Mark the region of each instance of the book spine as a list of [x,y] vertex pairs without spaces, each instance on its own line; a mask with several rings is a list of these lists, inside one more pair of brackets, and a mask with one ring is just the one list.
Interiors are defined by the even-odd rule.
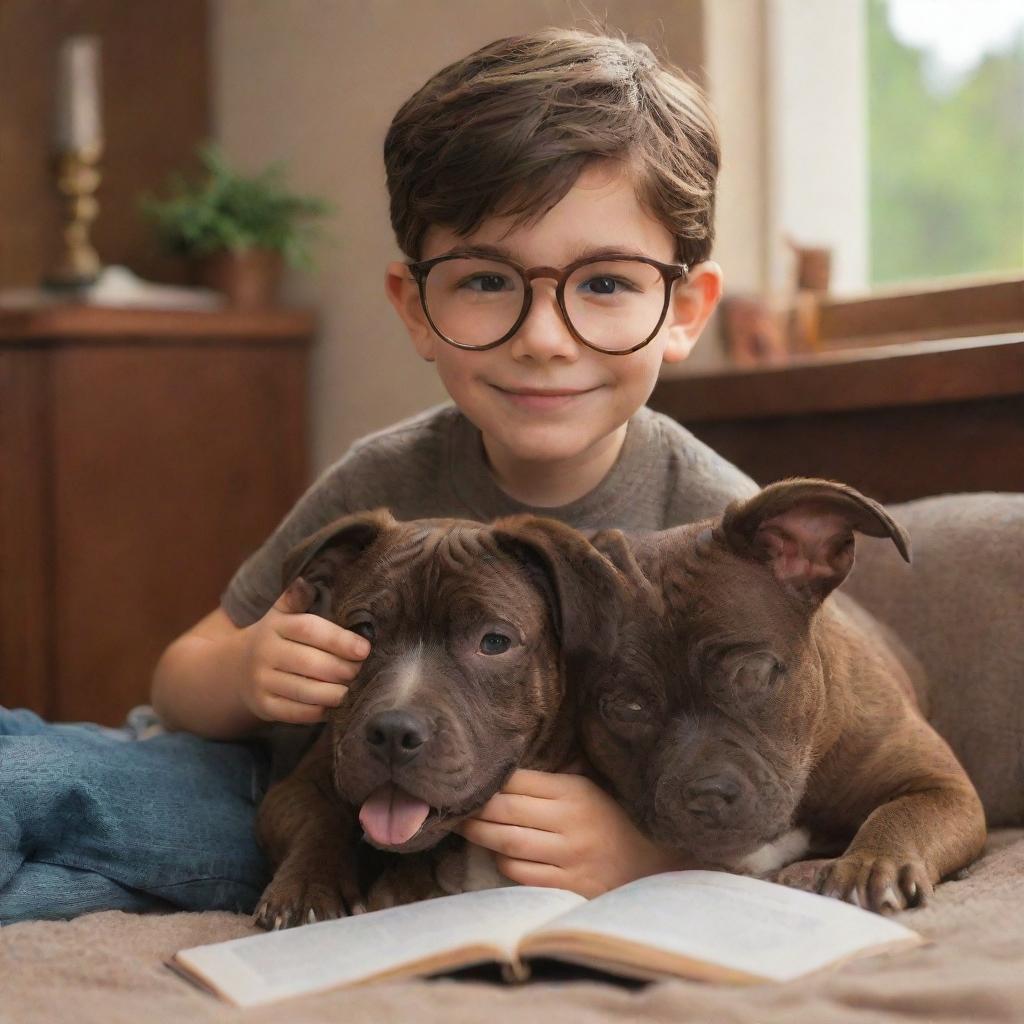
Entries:
[[512,984],[521,984],[529,980],[530,976],[530,969],[527,963],[518,958],[511,961],[502,963],[501,968],[502,979],[505,983]]

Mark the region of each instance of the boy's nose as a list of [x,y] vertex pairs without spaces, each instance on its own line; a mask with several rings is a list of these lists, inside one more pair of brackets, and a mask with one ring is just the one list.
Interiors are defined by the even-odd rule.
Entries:
[[570,360],[578,358],[580,347],[570,332],[563,318],[556,299],[554,283],[538,280],[533,283],[533,299],[528,315],[518,330],[507,343],[516,358],[552,359],[561,357]]

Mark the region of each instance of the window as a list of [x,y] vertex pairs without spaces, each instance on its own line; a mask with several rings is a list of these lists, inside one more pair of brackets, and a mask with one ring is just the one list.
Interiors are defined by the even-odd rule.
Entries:
[[865,0],[866,31],[868,150],[868,282],[873,286],[965,275],[1011,272],[1024,268],[1024,4],[1014,0]]

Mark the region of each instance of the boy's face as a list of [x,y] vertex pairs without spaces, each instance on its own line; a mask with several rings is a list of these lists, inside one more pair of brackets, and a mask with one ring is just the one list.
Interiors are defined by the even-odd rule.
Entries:
[[[491,460],[572,465],[622,437],[621,428],[651,394],[662,362],[685,360],[718,299],[722,282],[717,266],[707,261],[691,271],[688,283],[676,282],[662,329],[644,348],[626,355],[604,355],[577,342],[567,328],[555,300],[555,280],[541,277],[533,282],[534,299],[527,318],[511,338],[494,349],[475,351],[457,349],[436,335],[423,314],[417,287],[404,263],[396,262],[388,266],[386,288],[420,355],[435,364],[450,397],[482,433]],[[421,259],[429,259],[473,243],[499,247],[508,258],[526,266],[562,267],[599,249],[626,251],[668,263],[676,263],[673,234],[643,209],[626,174],[606,164],[586,169],[566,196],[540,219],[509,231],[510,218],[493,217],[470,236],[459,236],[445,226],[432,226],[426,234]]]

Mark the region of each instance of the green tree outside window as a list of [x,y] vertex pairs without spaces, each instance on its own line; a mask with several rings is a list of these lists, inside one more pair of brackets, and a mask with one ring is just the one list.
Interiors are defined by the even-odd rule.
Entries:
[[[873,285],[958,275],[1008,271],[1024,268],[1024,17],[1009,45],[989,50],[961,80],[946,88],[937,87],[924,50],[901,42],[891,29],[890,0],[867,0],[870,227],[870,278]],[[970,19],[975,6],[992,0],[961,3],[964,19]]]

